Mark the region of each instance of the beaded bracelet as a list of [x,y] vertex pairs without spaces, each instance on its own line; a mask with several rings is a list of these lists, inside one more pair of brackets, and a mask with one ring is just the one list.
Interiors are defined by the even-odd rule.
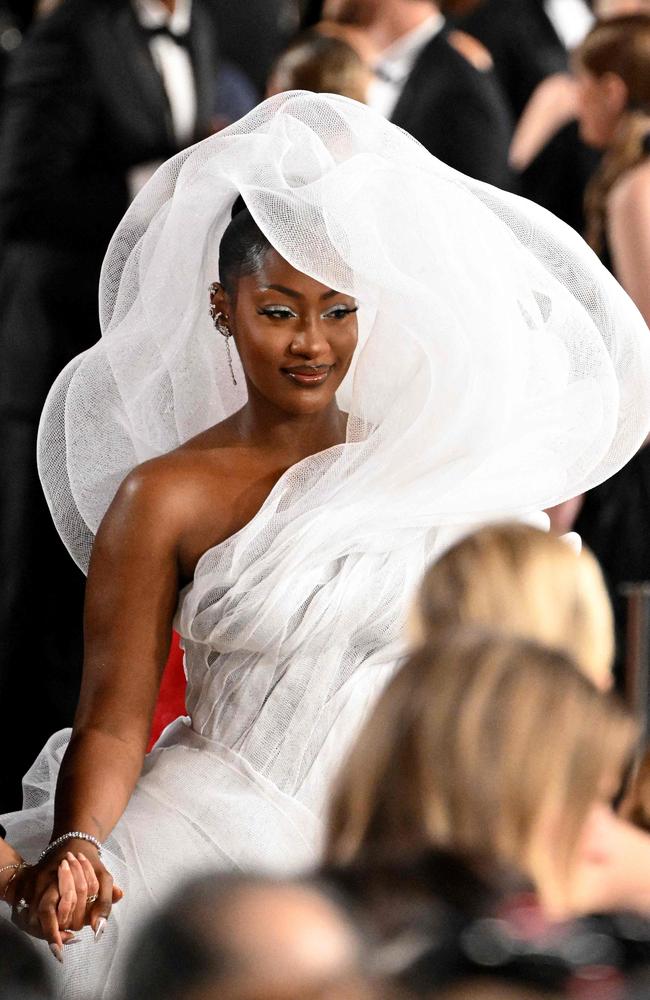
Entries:
[[10,869],[20,869],[23,865],[22,861],[17,863],[13,863],[5,865],[0,868],[0,873]]
[[19,863],[14,863],[0,867],[0,873],[9,869],[15,869],[14,873],[9,879],[2,894],[2,899],[6,900],[7,891],[18,874],[19,870],[30,867],[33,867],[28,863],[23,861]]
[[80,839],[85,840],[93,844],[96,848],[100,857],[102,852],[102,846],[99,840],[95,837],[87,833],[79,831],[71,831],[59,837],[49,844],[41,853],[39,859],[39,863],[60,845],[71,839]]

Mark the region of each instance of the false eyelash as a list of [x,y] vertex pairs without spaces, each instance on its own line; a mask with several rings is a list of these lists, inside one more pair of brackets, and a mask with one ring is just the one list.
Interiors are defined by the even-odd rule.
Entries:
[[336,307],[324,315],[330,315],[343,314],[347,315],[357,313],[359,306],[353,307]]
[[257,310],[258,315],[277,316],[292,316],[292,317],[296,315],[292,310],[283,308],[263,308]]

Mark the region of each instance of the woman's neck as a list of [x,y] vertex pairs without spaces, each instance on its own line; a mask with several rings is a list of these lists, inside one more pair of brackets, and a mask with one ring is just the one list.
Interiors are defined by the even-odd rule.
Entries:
[[249,390],[249,401],[235,416],[236,427],[241,438],[273,454],[286,456],[287,465],[307,456],[344,442],[346,433],[347,415],[341,411],[334,399],[324,410],[307,414],[291,414],[277,408],[266,400],[258,399],[255,393]]

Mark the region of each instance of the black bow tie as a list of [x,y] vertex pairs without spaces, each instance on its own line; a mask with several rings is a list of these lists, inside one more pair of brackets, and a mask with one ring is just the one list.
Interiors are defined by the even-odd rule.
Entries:
[[187,48],[189,45],[189,32],[182,34],[174,34],[166,24],[153,27],[144,27],[142,29],[149,40],[156,37],[167,37],[180,46]]

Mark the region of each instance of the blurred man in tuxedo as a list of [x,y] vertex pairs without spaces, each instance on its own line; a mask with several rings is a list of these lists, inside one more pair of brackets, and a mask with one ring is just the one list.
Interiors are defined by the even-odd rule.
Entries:
[[[494,60],[495,71],[508,98],[514,118],[518,120],[537,87],[552,75],[569,73],[569,52],[580,42],[594,21],[588,0],[474,0],[471,11],[456,19],[459,25],[485,44]],[[547,208],[579,231],[584,229],[583,204],[584,188],[598,161],[597,154],[580,142],[576,121],[570,121],[559,130],[524,169],[520,177],[520,192]],[[449,7],[456,6],[448,0]]]
[[20,777],[51,732],[72,722],[81,668],[83,579],[57,537],[38,483],[35,457],[37,424],[47,391],[64,364],[98,339],[97,287],[101,262],[110,237],[133,195],[160,161],[209,132],[217,58],[215,31],[205,0],[65,0],[50,14],[36,20],[12,58],[6,79],[0,135],[0,487],[0,703],[24,717],[21,739],[9,741],[8,726],[0,727],[0,807],[3,811],[20,805]]
[[415,137],[432,153],[451,166],[471,176],[503,188],[511,187],[512,179],[507,160],[512,127],[506,103],[485,52],[474,40],[449,29],[437,4],[426,0],[326,0],[322,14],[340,23],[353,24],[365,30],[379,55],[374,67],[376,80],[369,97],[369,103]]

